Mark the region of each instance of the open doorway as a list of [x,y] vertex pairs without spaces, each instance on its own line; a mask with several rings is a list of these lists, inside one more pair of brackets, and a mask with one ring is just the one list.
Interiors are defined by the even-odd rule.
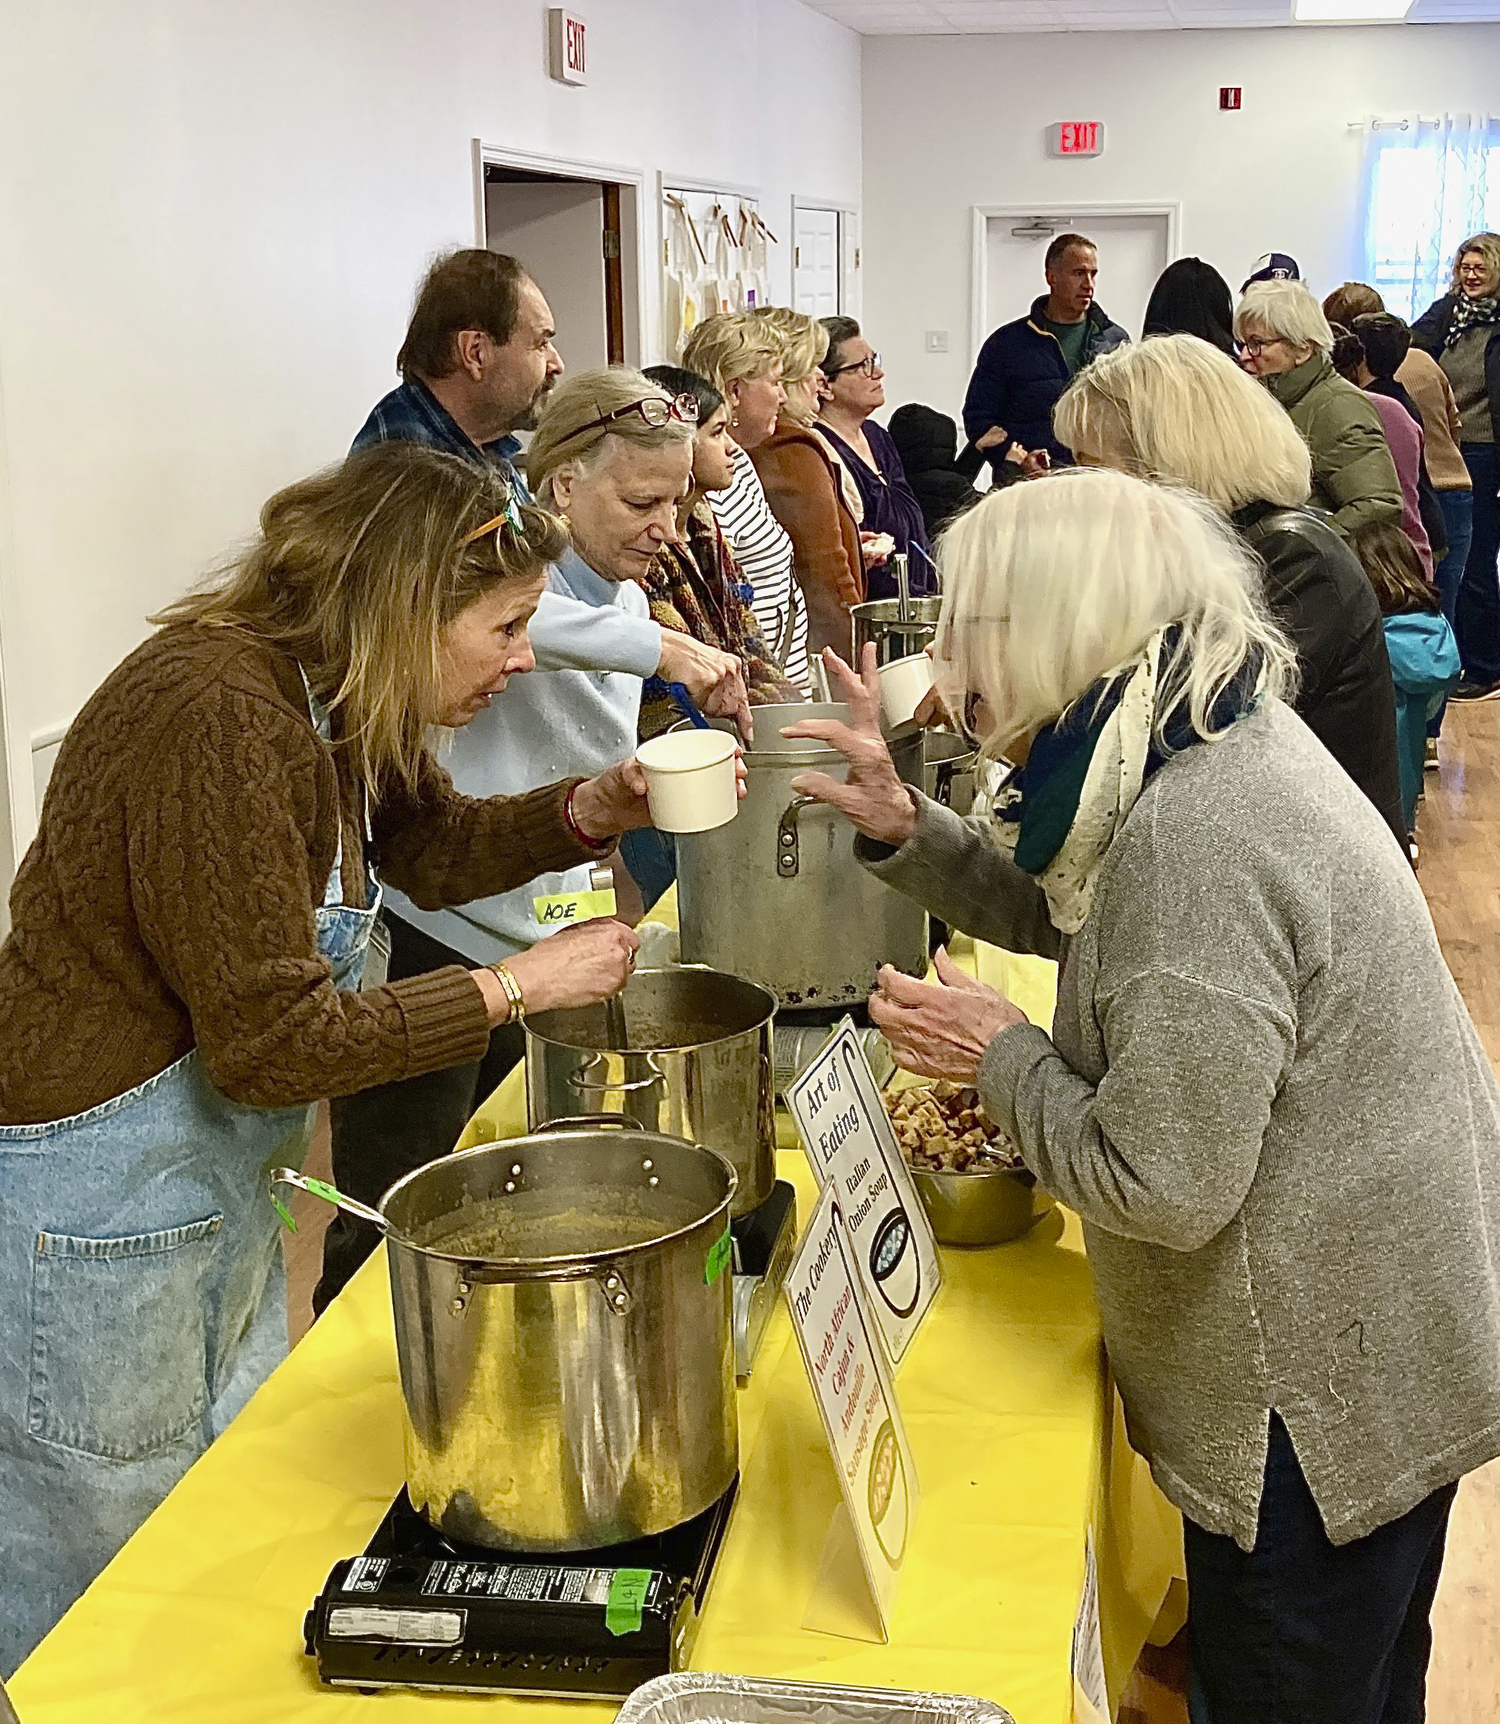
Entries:
[[638,186],[587,172],[495,158],[492,152],[482,151],[481,237],[486,248],[516,256],[541,286],[555,315],[558,347],[570,369],[580,369],[639,358],[637,206]]
[[1138,339],[1152,287],[1163,269],[1178,253],[1179,206],[1173,204],[1130,206],[1057,203],[1049,206],[980,207],[974,210],[974,275],[971,314],[971,352],[975,355],[990,331],[1027,313],[1034,300],[1046,291],[1043,260],[1049,243],[1059,234],[1076,230],[1096,242],[1099,252],[1098,303],[1111,319]]

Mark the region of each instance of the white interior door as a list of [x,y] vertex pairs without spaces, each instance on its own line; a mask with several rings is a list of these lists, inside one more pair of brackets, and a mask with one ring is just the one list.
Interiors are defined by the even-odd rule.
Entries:
[[1045,216],[988,212],[986,221],[984,323],[981,339],[996,327],[1026,314],[1035,298],[1046,292],[1043,257],[1055,235],[1074,230],[1096,242],[1099,255],[1097,302],[1113,321],[1124,326],[1132,339],[1139,339],[1150,291],[1171,257],[1171,222],[1165,212],[1069,213],[1064,205]]
[[799,206],[794,210],[793,259],[793,301],[796,309],[816,319],[837,315],[841,308],[840,283],[840,211]]
[[515,256],[539,285],[554,313],[558,346],[570,371],[602,366],[609,361],[603,235],[603,186],[595,181],[529,182],[493,181],[485,185],[486,241],[488,249]]

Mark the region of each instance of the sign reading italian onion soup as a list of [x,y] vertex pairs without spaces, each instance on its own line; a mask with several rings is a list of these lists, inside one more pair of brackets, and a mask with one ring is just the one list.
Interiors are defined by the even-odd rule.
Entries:
[[886,1356],[893,1366],[899,1364],[940,1288],[941,1270],[932,1231],[851,1020],[846,1017],[792,1085],[786,1097],[819,1185],[836,1193],[852,1253]]
[[853,1257],[839,1196],[832,1183],[825,1186],[784,1284],[796,1336],[806,1366],[884,1638],[888,1638],[890,1614],[905,1557],[918,1499],[917,1479],[893,1384],[853,1268]]

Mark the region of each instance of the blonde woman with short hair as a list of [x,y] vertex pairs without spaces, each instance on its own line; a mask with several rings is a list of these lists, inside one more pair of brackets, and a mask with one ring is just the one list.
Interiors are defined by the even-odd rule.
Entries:
[[1401,796],[1394,696],[1381,613],[1352,549],[1306,505],[1311,481],[1310,453],[1286,413],[1227,356],[1194,336],[1170,334],[1104,354],[1074,380],[1054,411],[1056,434],[1082,464],[1110,467],[1161,483],[1190,487],[1228,519],[1264,565],[1268,603],[1300,654],[1300,680],[1294,708],[1377,808],[1404,850],[1409,840]]
[[733,441],[733,484],[709,495],[711,511],[752,589],[751,609],[773,660],[795,687],[805,692],[809,677],[807,609],[794,575],[792,539],[769,507],[762,483],[749,452],[772,436],[787,395],[782,385],[783,349],[768,325],[747,313],[713,315],[695,327],[683,347],[682,366],[707,380],[730,407],[730,434]]
[[810,647],[817,652],[830,645],[847,654],[852,636],[851,607],[867,597],[866,570],[868,560],[882,560],[891,547],[870,540],[868,553],[861,529],[863,505],[858,486],[834,446],[814,420],[824,384],[818,362],[827,351],[828,333],[807,315],[788,308],[765,308],[751,315],[759,328],[778,344],[787,398],[772,436],[751,451],[770,508],[791,538],[796,574],[808,610]]
[[1329,514],[1334,528],[1346,539],[1361,526],[1401,518],[1401,489],[1379,416],[1368,396],[1337,373],[1332,363],[1333,334],[1320,306],[1303,282],[1279,280],[1250,282],[1235,313],[1234,335],[1241,347],[1241,364],[1280,402],[1309,447],[1312,461],[1312,502]]
[[0,1667],[12,1671],[241,1406],[287,1349],[285,1287],[265,1170],[303,1164],[317,1101],[482,1057],[492,1030],[533,1009],[590,1004],[624,985],[639,941],[621,922],[598,921],[499,966],[458,966],[359,991],[383,882],[432,907],[460,903],[608,854],[619,831],[646,823],[643,777],[634,762],[546,783],[519,797],[460,797],[427,743],[434,725],[460,731],[534,666],[525,628],[564,536],[554,516],[525,502],[500,470],[394,442],[375,447],[270,499],[252,545],[213,586],[166,609],[154,634],[103,682],[69,728],[11,902],[13,922],[0,961]]
[[1500,233],[1480,232],[1465,240],[1455,255],[1450,292],[1434,303],[1412,327],[1413,345],[1436,358],[1451,384],[1458,411],[1460,450],[1472,484],[1472,536],[1453,606],[1453,621],[1465,672],[1452,698],[1461,701],[1500,697],[1500,579],[1496,573],[1500,552],[1500,412]]
[[900,783],[881,735],[873,648],[861,678],[834,666],[852,721],[794,727],[835,745],[849,762],[847,782],[808,773],[794,787],[843,811],[859,832],[855,852],[878,876],[977,938],[1059,960],[1058,1001],[1050,1032],[938,954],[935,985],[883,969],[869,1011],[906,1070],[970,1086],[1041,1184],[1081,1217],[1106,1343],[1134,1445],[1184,1519],[1193,1683],[1215,1724],[1420,1719],[1432,1604],[1457,1479],[1500,1453],[1500,1096],[1485,1051],[1446,970],[1420,889],[1370,805],[1284,703],[1295,675],[1291,649],[1259,606],[1250,555],[1209,503],[1119,472],[1077,470],[991,494],[945,534],[938,684],[986,752],[1021,762],[994,824],[963,819]]

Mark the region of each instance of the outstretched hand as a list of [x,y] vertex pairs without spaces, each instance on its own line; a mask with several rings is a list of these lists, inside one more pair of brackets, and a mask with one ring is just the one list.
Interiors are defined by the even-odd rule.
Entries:
[[839,810],[865,837],[900,848],[916,830],[916,808],[905,785],[900,780],[882,734],[876,647],[870,642],[865,647],[860,675],[829,648],[822,655],[833,693],[849,707],[850,723],[833,720],[806,720],[783,729],[782,736],[824,741],[843,755],[850,764],[845,781],[820,772],[802,773],[792,780],[792,789]]
[[962,972],[942,947],[933,957],[938,983],[921,982],[888,965],[878,972],[878,986],[869,1003],[870,1021],[883,1032],[898,1066],[917,1074],[971,1085],[976,1082],[981,1058],[994,1039],[1006,1029],[1030,1021],[1006,997]]

